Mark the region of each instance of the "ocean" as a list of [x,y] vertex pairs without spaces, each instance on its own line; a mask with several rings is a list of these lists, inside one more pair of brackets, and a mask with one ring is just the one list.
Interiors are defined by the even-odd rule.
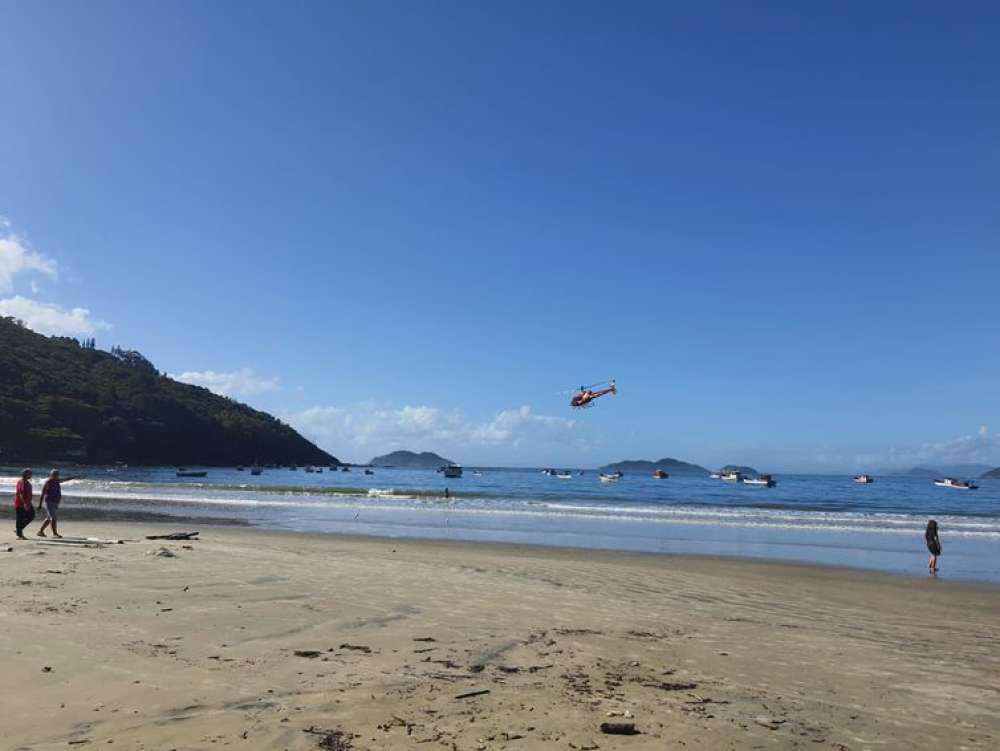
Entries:
[[[759,488],[691,475],[673,475],[664,481],[633,473],[616,483],[602,483],[593,469],[564,480],[549,476],[537,469],[469,468],[461,479],[446,479],[431,470],[376,469],[373,476],[358,470],[313,474],[285,469],[266,470],[258,477],[232,469],[206,468],[207,478],[176,478],[174,468],[122,469],[86,468],[82,479],[64,485],[63,532],[72,534],[73,515],[138,519],[167,518],[196,521],[242,523],[280,530],[551,545],[596,549],[733,556],[867,568],[896,573],[926,575],[927,554],[922,534],[928,519],[937,518],[943,548],[941,578],[1000,582],[1000,480],[981,480],[979,490],[965,491],[934,487],[929,477],[881,476],[871,485],[860,485],[846,475],[777,475],[777,488]],[[15,469],[0,470],[0,491],[14,493]],[[39,493],[44,470],[39,470],[35,485]]]

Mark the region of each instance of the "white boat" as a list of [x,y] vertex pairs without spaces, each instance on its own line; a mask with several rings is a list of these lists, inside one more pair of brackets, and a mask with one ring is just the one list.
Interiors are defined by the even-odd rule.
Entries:
[[463,471],[461,465],[449,464],[438,469],[438,472],[443,473],[445,478],[461,478]]
[[718,473],[712,473],[709,475],[710,479],[720,479],[722,476]]
[[741,482],[744,478],[741,472],[731,471],[733,472],[726,472],[721,474],[720,477],[721,480],[729,482]]
[[571,472],[558,472],[554,475],[559,479],[572,479],[573,475]]
[[659,468],[654,471],[652,475],[654,479],[668,479],[670,474]]
[[315,473],[315,469],[312,465],[308,465],[304,467],[304,471],[307,473]]
[[978,485],[971,481],[965,481],[952,478],[945,478],[938,480],[934,480],[934,485],[941,487],[946,487],[956,489],[964,489],[969,490],[974,489],[978,489]]
[[600,473],[599,478],[601,482],[615,482],[620,480],[624,476],[622,472],[616,472],[612,473]]
[[864,484],[870,484],[874,482],[874,478],[868,474],[861,474],[853,477],[854,482]]
[[763,487],[773,487],[776,485],[776,481],[769,474],[764,474],[757,477],[743,478],[742,482],[747,485]]

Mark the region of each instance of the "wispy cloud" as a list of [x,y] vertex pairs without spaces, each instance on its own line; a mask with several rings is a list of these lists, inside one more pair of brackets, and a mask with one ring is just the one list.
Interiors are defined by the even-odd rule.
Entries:
[[252,368],[244,368],[230,372],[218,372],[210,370],[202,371],[188,371],[178,374],[170,374],[171,378],[186,383],[204,387],[218,394],[226,396],[251,396],[263,393],[276,391],[281,389],[279,377],[259,377]]
[[917,466],[933,468],[938,466],[964,464],[980,464],[995,465],[1000,464],[1000,437],[990,433],[987,425],[982,425],[976,431],[949,439],[918,444],[871,447],[858,450],[830,448],[817,452],[813,460],[821,466],[836,469],[842,468],[904,470]]
[[0,315],[13,317],[23,321],[27,327],[40,333],[65,336],[92,336],[103,330],[108,330],[112,327],[107,322],[93,317],[89,309],[78,307],[67,309],[54,304],[44,303],[19,296],[0,300]]
[[286,420],[305,435],[330,451],[350,454],[360,459],[398,449],[429,450],[450,454],[456,460],[471,461],[484,456],[489,449],[494,461],[514,461],[567,448],[572,443],[584,446],[577,422],[571,419],[536,414],[527,406],[503,410],[488,420],[472,420],[458,411],[422,405],[395,408],[370,401],[346,406],[316,406],[286,415]]
[[0,292],[8,292],[12,290],[15,276],[26,273],[34,273],[53,278],[57,277],[58,265],[55,260],[43,254],[30,249],[24,240],[10,231],[11,226],[9,220],[3,220],[0,224],[0,279]]
[[[94,317],[88,308],[80,307],[67,308],[55,303],[47,303],[18,294],[0,300],[0,315],[14,317],[24,322],[27,327],[44,334],[69,336],[92,336],[101,331],[111,329],[110,323]],[[57,279],[59,272],[59,266],[56,260],[31,248],[24,238],[14,233],[9,219],[0,216],[0,294],[14,291],[16,277],[28,277],[24,290],[36,296],[42,291],[37,278]]]

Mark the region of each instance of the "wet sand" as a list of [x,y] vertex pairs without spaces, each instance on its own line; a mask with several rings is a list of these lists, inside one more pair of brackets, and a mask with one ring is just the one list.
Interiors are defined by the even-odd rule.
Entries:
[[[850,570],[734,560],[475,544],[279,534],[244,528],[202,526],[199,542],[132,542],[101,547],[60,547],[12,540],[0,546],[0,662],[3,666],[3,748],[245,749],[449,749],[998,748],[1000,738],[1000,588]],[[135,539],[176,529],[137,523],[81,523],[65,519],[63,533]],[[605,735],[601,723],[632,723],[638,735]]]

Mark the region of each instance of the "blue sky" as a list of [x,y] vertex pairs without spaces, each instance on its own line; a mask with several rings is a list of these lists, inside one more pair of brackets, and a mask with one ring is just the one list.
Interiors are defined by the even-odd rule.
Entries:
[[[734,460],[774,470],[849,470],[937,461],[1000,461],[991,427],[1000,424],[1000,294],[1000,8],[990,3],[846,3],[810,10],[797,3],[451,3],[7,3],[0,62],[0,308],[44,331],[96,336],[100,345],[138,348],[163,369],[281,415],[343,459],[360,460],[396,447],[437,450],[467,463],[591,465],[625,457],[675,456],[711,466]],[[581,414],[568,409],[564,389],[615,376],[622,393]]]

